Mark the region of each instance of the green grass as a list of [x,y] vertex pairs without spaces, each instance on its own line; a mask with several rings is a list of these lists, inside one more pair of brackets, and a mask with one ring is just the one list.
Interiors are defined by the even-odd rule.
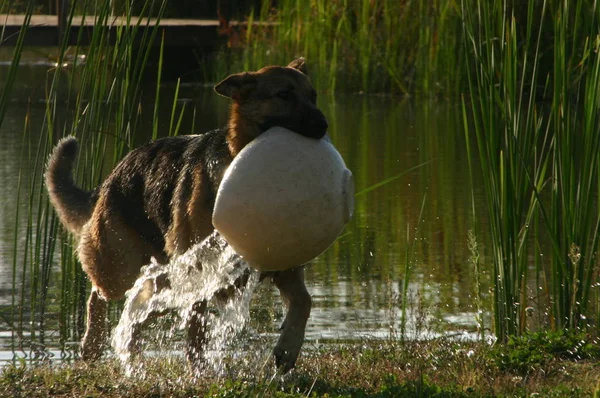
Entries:
[[[555,39],[560,37],[560,28],[553,26],[554,21],[564,21],[563,40],[574,45],[565,49],[571,63],[581,60],[585,43],[596,25],[596,2],[584,0],[561,11],[563,1],[536,1],[532,8],[529,2],[481,2],[473,0],[437,0],[433,1],[383,0],[342,0],[299,2],[292,0],[281,0],[274,7],[271,1],[265,0],[245,20],[249,23],[238,28],[207,73],[211,81],[221,77],[222,71],[254,70],[269,64],[285,64],[299,55],[306,57],[311,65],[310,73],[320,92],[332,94],[337,92],[384,93],[411,95],[419,97],[438,97],[457,98],[468,90],[468,79],[474,77],[465,64],[474,61],[473,54],[472,45],[465,46],[465,42],[471,40],[464,33],[464,24],[472,25],[472,15],[494,9],[493,23],[504,24],[497,29],[488,24],[477,26],[476,31],[491,37],[478,36],[478,45],[489,54],[508,39],[503,36],[493,36],[510,33],[513,16],[516,28],[511,40],[517,40],[512,61],[525,61],[520,55],[525,51],[532,55],[527,63],[515,65],[516,78],[525,89],[522,93],[542,91],[554,63],[552,54],[557,49]],[[562,77],[570,90],[577,89],[578,81]],[[520,78],[531,78],[533,73],[539,77],[533,86]],[[570,68],[585,70],[580,64],[570,63]],[[509,69],[495,71],[510,74]],[[564,11],[567,18],[559,18]],[[507,74],[504,79],[514,79]]]
[[[538,318],[555,330],[588,327],[588,318],[595,318],[599,311],[598,298],[593,289],[598,280],[596,253],[598,249],[598,227],[600,220],[598,205],[598,169],[600,165],[600,122],[598,118],[600,74],[597,39],[599,11],[594,2],[578,2],[576,6],[566,1],[552,2],[528,1],[526,19],[517,17],[517,8],[502,0],[479,3],[477,8],[466,0],[462,2],[465,19],[465,47],[468,54],[470,103],[464,102],[464,117],[467,143],[473,137],[477,143],[492,236],[494,272],[494,332],[503,341],[538,325],[528,324],[527,307],[548,315]],[[544,52],[548,37],[552,38],[553,58]],[[470,149],[469,159],[476,159],[476,153]],[[534,293],[529,291],[532,280]]]
[[[465,45],[472,55],[470,90],[473,98],[468,111],[465,103],[464,117],[468,143],[473,133],[476,139],[486,195],[492,241],[492,260],[494,264],[494,331],[501,340],[525,330],[525,309],[527,305],[527,294],[526,285],[529,275],[529,245],[532,228],[528,228],[537,210],[537,197],[535,193],[540,190],[545,178],[547,148],[539,143],[546,142],[545,132],[541,127],[536,104],[530,91],[537,79],[538,70],[535,64],[531,69],[526,66],[529,53],[536,50],[539,39],[539,32],[528,31],[525,42],[518,46],[517,29],[514,15],[509,12],[505,14],[506,6],[503,1],[483,2],[473,10],[467,2],[463,0],[463,10],[465,17]],[[468,159],[473,162],[476,155],[468,146]],[[472,125],[467,119],[470,115],[473,119]]]
[[[597,40],[597,30],[600,23],[600,10],[580,3],[574,5],[564,1],[558,9],[555,18],[555,40],[552,109],[550,127],[554,130],[551,175],[554,182],[551,187],[551,202],[543,211],[554,249],[550,271],[545,277],[549,287],[554,316],[553,323],[555,327],[587,327],[587,318],[596,317],[600,310],[598,306],[598,296],[592,289],[598,281],[597,258],[599,225],[600,221],[598,202],[600,155],[600,120],[598,113],[600,102],[598,95],[600,88],[600,44]],[[574,40],[583,44],[575,47],[569,43]]]
[[523,397],[539,396],[550,397],[586,397],[598,392],[599,369],[593,361],[555,355],[556,352],[572,352],[578,344],[580,338],[532,336],[527,345],[505,348],[494,348],[482,343],[464,343],[443,339],[420,342],[400,343],[390,340],[364,341],[355,345],[325,346],[303,354],[296,369],[285,377],[277,376],[270,367],[255,362],[264,360],[249,354],[240,356],[237,363],[229,363],[227,377],[204,373],[196,377],[181,358],[171,359],[147,360],[144,377],[126,378],[115,360],[107,359],[93,366],[83,364],[35,365],[16,364],[4,368],[0,374],[0,396],[21,397],[67,396],[138,397],[154,396],[269,397],[492,397],[502,396]]
[[[241,32],[241,41],[232,43],[234,48],[223,50],[218,59],[218,71],[254,70],[268,64],[286,64],[298,56],[304,56],[312,64],[310,72],[319,92],[332,93],[337,91],[372,92],[383,92],[401,94],[419,94],[426,96],[439,94],[452,95],[463,77],[461,69],[454,66],[461,61],[462,48],[459,44],[461,24],[455,1],[443,0],[420,2],[401,0],[361,0],[357,1],[343,0],[304,2],[292,0],[283,0],[273,9],[270,1],[264,1],[261,7],[248,17],[249,26]],[[262,25],[252,25],[260,21]]]

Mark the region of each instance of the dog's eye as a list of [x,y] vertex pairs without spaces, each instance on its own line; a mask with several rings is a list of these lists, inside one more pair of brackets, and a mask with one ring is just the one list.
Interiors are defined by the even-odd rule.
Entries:
[[282,99],[287,101],[292,99],[292,94],[291,90],[282,90],[278,92],[277,92],[276,96]]

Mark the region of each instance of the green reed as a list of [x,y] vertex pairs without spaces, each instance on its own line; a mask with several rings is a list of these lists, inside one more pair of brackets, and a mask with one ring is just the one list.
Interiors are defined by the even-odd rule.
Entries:
[[[23,48],[26,31],[30,24],[31,20],[31,16],[33,13],[33,4],[30,2],[27,9],[25,19],[23,23],[23,28],[20,32],[15,45],[10,69],[9,69],[4,88],[0,96],[0,125],[1,125],[5,115],[12,88],[16,79],[16,76],[20,61]],[[4,27],[0,32],[0,44],[4,39]],[[4,12],[4,7],[0,7],[0,11]]]
[[[592,289],[597,280],[594,255],[598,247],[598,183],[600,119],[596,116],[600,105],[597,32],[598,28],[598,11],[595,2],[579,2],[573,7],[567,2],[530,1],[517,7],[504,0],[475,3],[463,0],[465,47],[468,59],[470,104],[464,101],[463,109],[467,142],[473,136],[477,143],[487,201],[493,247],[494,279],[494,325],[497,336],[504,341],[509,335],[520,334],[528,328],[526,307],[531,306],[543,313],[548,308],[548,321],[555,329],[581,326],[581,320],[596,314],[597,305],[591,301]],[[542,283],[529,292],[528,282]],[[538,100],[549,100],[551,106],[538,105]],[[547,249],[551,255],[539,259]],[[470,160],[475,156],[467,145]],[[553,58],[547,55],[553,47]]]
[[551,124],[554,131],[554,143],[552,155],[552,172],[551,200],[545,212],[554,248],[549,272],[545,275],[549,285],[553,314],[552,322],[556,328],[586,326],[590,317],[596,318],[598,309],[598,296],[592,289],[598,281],[598,268],[596,254],[598,247],[598,234],[600,219],[598,204],[598,184],[600,161],[600,118],[598,114],[600,107],[600,65],[598,31],[600,24],[600,11],[596,2],[586,2],[570,3],[562,0],[556,9],[554,23],[554,70],[552,84],[553,89]]
[[[10,94],[15,82],[23,48],[26,29],[30,24],[31,18],[33,11],[33,5],[30,3],[27,9],[26,17],[23,24],[24,29],[20,31],[13,53],[12,61],[5,81],[4,88],[0,97],[0,126],[6,114],[8,103],[10,98]],[[13,295],[11,304],[12,312],[9,319],[3,313],[2,318],[9,326],[13,327],[16,319],[22,319],[22,312],[17,309],[16,297]],[[12,285],[14,290],[18,286],[17,273],[18,262],[15,255],[12,262]],[[18,186],[16,200],[21,201],[21,195],[22,173],[19,171],[18,182]],[[19,233],[18,228],[15,228],[14,234],[13,253],[17,251]],[[0,33],[0,44],[4,39],[4,28]],[[24,124],[24,137],[28,126],[28,119]],[[17,206],[16,217],[19,218],[20,214]],[[0,9],[4,12],[4,5]],[[13,344],[15,344],[14,334],[13,336]]]
[[[28,332],[30,340],[44,343],[44,332],[49,329],[59,331],[61,344],[79,339],[82,334],[88,283],[73,253],[73,240],[62,229],[49,203],[42,178],[47,157],[59,138],[68,135],[77,135],[81,145],[81,153],[76,170],[78,183],[85,188],[96,187],[106,173],[134,144],[143,116],[141,80],[157,35],[160,18],[152,20],[140,19],[134,24],[128,9],[123,17],[127,23],[113,28],[111,32],[104,28],[112,17],[109,0],[100,2],[74,2],[69,14],[67,30],[80,13],[90,13],[96,19],[89,45],[69,47],[66,36],[57,51],[56,67],[48,71],[46,83],[45,114],[41,131],[32,133],[27,122],[23,135],[24,149],[22,156],[23,164],[33,164],[29,186],[20,185],[15,196],[18,210],[24,205],[25,211],[16,213],[16,225],[27,225],[25,238],[22,242],[15,227],[13,270],[13,312],[9,323],[14,333],[21,338]],[[3,88],[0,115],[5,114],[19,59],[24,47],[19,39],[7,83]],[[169,133],[176,134],[180,127],[184,109],[179,109],[175,97],[172,108]],[[147,1],[141,15],[161,15],[165,3]],[[32,12],[30,8],[21,35],[25,32]],[[153,118],[153,131],[157,130],[158,117]],[[159,99],[160,73],[155,100]],[[31,314],[32,319],[26,319],[25,314]],[[142,36],[141,27],[147,28]]]
[[[510,335],[518,334],[526,329],[525,310],[528,304],[526,286],[529,274],[528,260],[530,237],[530,224],[537,208],[536,190],[540,190],[545,179],[547,147],[538,143],[545,143],[545,135],[534,100],[536,83],[538,78],[537,57],[540,33],[533,31],[531,19],[523,42],[519,44],[516,17],[505,1],[480,2],[475,6],[463,0],[463,14],[465,18],[465,34],[467,50],[472,57],[472,63],[467,64],[472,71],[472,79],[469,83],[472,100],[473,128],[477,143],[487,201],[492,240],[492,260],[494,264],[494,326],[496,335],[503,341]],[[532,17],[534,1],[530,1],[528,15]],[[468,156],[471,161],[474,154]]]
[[405,94],[422,93],[426,95],[441,93],[447,94],[462,78],[461,69],[455,67],[462,51],[458,38],[460,34],[460,16],[452,0],[437,0],[429,2],[418,2],[403,0],[342,0],[301,2],[293,0],[281,0],[274,9],[269,1],[263,1],[262,7],[250,16],[239,47],[220,52],[219,70],[253,70],[269,64],[284,64],[299,56],[307,58],[311,66],[310,73],[319,91],[333,93],[338,89],[349,91],[376,92],[387,92]]

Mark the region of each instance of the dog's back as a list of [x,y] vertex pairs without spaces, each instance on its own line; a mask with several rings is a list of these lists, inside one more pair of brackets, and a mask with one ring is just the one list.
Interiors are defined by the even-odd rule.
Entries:
[[[165,250],[165,238],[174,227],[175,208],[202,206],[212,209],[217,189],[224,170],[231,161],[225,138],[225,130],[214,130],[202,135],[162,138],[129,152],[115,168],[99,188],[89,192],[81,189],[75,185],[72,173],[79,145],[74,137],[67,137],[59,142],[49,160],[46,175],[46,183],[51,201],[66,228],[77,235],[81,235],[83,227],[91,218],[97,203],[101,204],[99,211],[118,217],[152,246],[152,253],[163,253],[163,257],[173,254],[173,246]],[[188,245],[179,249],[185,251]],[[202,221],[210,223],[210,219]],[[182,246],[182,238],[178,243]],[[189,197],[195,193],[195,198]],[[195,203],[188,203],[193,199]]]

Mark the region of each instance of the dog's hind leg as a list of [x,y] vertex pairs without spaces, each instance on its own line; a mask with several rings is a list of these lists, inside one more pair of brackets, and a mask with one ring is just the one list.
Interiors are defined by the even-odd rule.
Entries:
[[87,326],[85,335],[82,341],[81,353],[82,359],[88,361],[97,359],[101,356],[106,343],[107,335],[107,327],[106,323],[107,311],[107,302],[100,295],[95,287],[93,287],[87,305]]
[[281,296],[287,304],[287,313],[281,329],[281,334],[274,349],[274,354],[276,362],[276,366],[286,372],[294,367],[301,348],[303,344],[306,325],[311,309],[312,301],[304,283],[304,267],[300,267],[293,269],[284,271],[276,272],[273,277],[273,281],[280,291]]
[[155,254],[157,250],[141,238],[139,232],[122,220],[112,207],[108,204],[109,200],[102,196],[98,201],[91,219],[83,228],[78,248],[78,256],[84,270],[91,281],[93,288],[88,302],[87,321],[87,329],[82,344],[82,359],[87,360],[94,360],[100,357],[107,338],[107,327],[106,323],[107,307],[107,301],[120,299],[124,297],[126,291],[134,285],[142,266],[150,261],[150,256]]

